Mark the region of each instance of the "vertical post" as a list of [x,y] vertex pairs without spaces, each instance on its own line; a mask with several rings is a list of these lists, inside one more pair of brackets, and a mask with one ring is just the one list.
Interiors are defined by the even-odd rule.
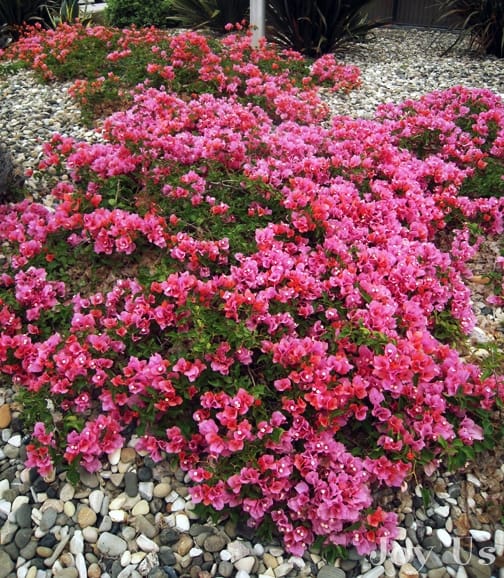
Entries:
[[397,22],[399,5],[398,7],[398,0],[394,0],[393,3],[392,14],[392,18],[393,24],[396,24]]
[[258,47],[260,38],[265,37],[265,0],[250,0],[250,23],[252,27],[252,45],[255,49]]

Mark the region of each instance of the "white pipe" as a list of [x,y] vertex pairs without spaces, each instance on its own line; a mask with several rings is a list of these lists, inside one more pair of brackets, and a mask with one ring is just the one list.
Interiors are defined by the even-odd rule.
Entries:
[[265,36],[265,0],[250,0],[250,23],[252,27],[252,46],[257,49],[260,39]]

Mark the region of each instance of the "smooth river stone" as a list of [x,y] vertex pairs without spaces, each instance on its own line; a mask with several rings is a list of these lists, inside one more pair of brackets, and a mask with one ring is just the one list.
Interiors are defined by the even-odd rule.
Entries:
[[9,404],[3,404],[0,408],[0,429],[4,429],[8,427],[10,425],[12,418],[12,416]]
[[103,532],[100,536],[97,542],[97,547],[99,551],[105,556],[113,558],[120,557],[127,548],[127,544],[125,540],[114,534],[107,532]]
[[91,508],[87,506],[82,506],[79,510],[77,514],[77,522],[82,529],[89,526],[94,526],[97,520],[97,515],[95,511]]

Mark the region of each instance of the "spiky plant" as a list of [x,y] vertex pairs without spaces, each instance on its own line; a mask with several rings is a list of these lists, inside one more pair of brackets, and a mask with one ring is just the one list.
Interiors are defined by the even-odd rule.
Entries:
[[284,46],[291,47],[308,56],[317,57],[325,53],[332,52],[339,45],[351,39],[364,36],[367,32],[381,23],[377,22],[369,22],[363,9],[369,4],[371,0],[267,0],[267,24],[268,38]]
[[452,28],[460,29],[461,33],[454,45],[468,34],[470,41],[470,47],[478,50],[483,53],[496,56],[500,58],[504,58],[504,0],[438,0],[437,5],[443,13],[439,22],[450,22]]
[[48,7],[56,6],[56,0],[0,0],[0,25],[2,25],[2,36],[7,34],[15,41],[19,36],[22,26],[26,24],[34,24],[38,22],[44,25],[48,25]]

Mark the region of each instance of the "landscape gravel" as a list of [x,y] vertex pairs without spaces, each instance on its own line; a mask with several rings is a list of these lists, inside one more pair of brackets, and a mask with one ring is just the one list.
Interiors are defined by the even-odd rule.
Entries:
[[[63,471],[48,481],[23,466],[26,439],[19,410],[9,383],[0,384],[0,578],[138,578],[229,578],[313,578],[419,578],[504,578],[504,531],[501,523],[504,500],[504,448],[495,447],[475,465],[455,473],[443,471],[413,482],[402,491],[384,490],[378,498],[384,506],[398,512],[401,529],[391,551],[362,558],[352,549],[347,559],[329,563],[315,550],[302,557],[290,556],[279,543],[262,542],[249,528],[225,519],[216,524],[199,518],[189,498],[184,473],[166,462],[156,464],[128,446],[112,455],[101,471],[93,475],[82,471],[78,485],[72,487]],[[342,62],[358,65],[362,72],[363,87],[347,95],[325,95],[333,113],[369,118],[380,102],[399,101],[458,84],[488,88],[504,97],[504,62],[470,53],[464,43],[444,56],[443,51],[456,39],[451,32],[388,28],[377,31],[368,42],[355,45],[339,56]],[[79,110],[67,94],[68,84],[39,85],[30,71],[22,71],[0,79],[0,142],[9,149],[18,168],[35,171],[25,184],[33,198],[50,204],[47,179],[36,173],[44,142],[55,132],[85,140],[99,140],[99,133],[80,124]],[[479,323],[473,339],[475,350],[502,329],[503,310],[486,306],[484,285],[475,281],[475,309]]]

